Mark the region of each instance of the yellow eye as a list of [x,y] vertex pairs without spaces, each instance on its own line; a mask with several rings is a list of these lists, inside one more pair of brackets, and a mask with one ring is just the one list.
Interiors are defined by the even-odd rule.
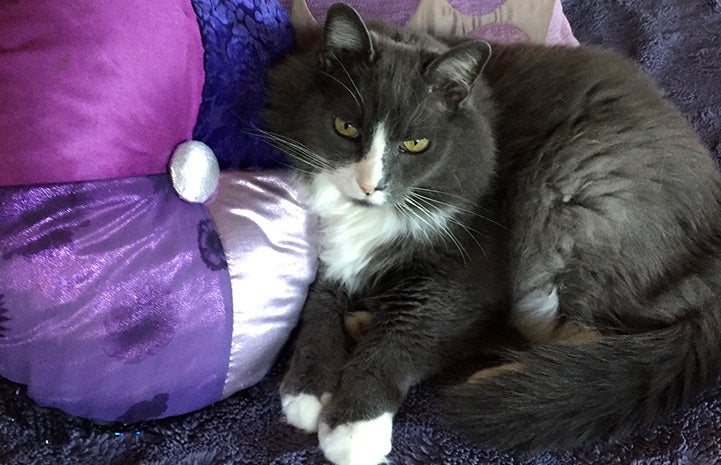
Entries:
[[353,126],[350,122],[345,121],[338,117],[334,117],[334,127],[337,133],[344,137],[349,138],[356,138],[359,134],[357,128]]
[[414,153],[420,153],[424,151],[428,148],[430,141],[426,137],[421,139],[416,139],[412,140],[404,141],[402,145],[402,149],[407,152]]

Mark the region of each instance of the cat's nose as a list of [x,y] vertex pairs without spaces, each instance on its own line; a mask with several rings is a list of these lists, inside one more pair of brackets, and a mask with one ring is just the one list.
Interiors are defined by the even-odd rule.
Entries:
[[359,186],[363,193],[364,193],[368,196],[372,195],[375,192],[384,190],[385,186],[385,182],[382,180],[375,185],[370,183],[357,180]]
[[376,190],[376,187],[371,184],[362,182],[359,181],[358,184],[363,193],[364,193],[368,196],[372,195]]

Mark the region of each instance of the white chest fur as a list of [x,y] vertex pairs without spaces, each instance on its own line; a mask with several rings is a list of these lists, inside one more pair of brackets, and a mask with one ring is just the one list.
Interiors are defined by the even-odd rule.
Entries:
[[321,247],[320,258],[325,266],[325,278],[341,282],[350,293],[358,290],[362,285],[363,270],[373,259],[373,252],[379,247],[392,241],[397,238],[412,234],[405,218],[392,206],[364,206],[353,203],[336,188],[329,176],[322,174],[315,177],[308,200],[312,209],[319,215],[321,224]]
[[412,240],[428,241],[446,230],[449,213],[439,211],[430,218],[403,214],[391,205],[375,205],[367,206],[359,205],[351,200],[339,190],[332,173],[322,173],[315,176],[310,187],[306,192],[306,199],[311,207],[320,217],[321,250],[320,258],[325,268],[325,278],[341,282],[350,293],[359,290],[363,284],[364,269],[375,259],[374,254],[379,248],[401,238]]

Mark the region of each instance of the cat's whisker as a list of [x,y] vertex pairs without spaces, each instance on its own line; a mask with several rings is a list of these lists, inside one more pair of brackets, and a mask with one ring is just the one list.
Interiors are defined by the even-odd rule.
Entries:
[[[422,218],[418,217],[418,214],[414,211],[406,204],[402,203],[403,204],[397,204],[396,206],[398,210],[408,222],[414,223],[418,220],[422,220]],[[426,239],[430,239],[430,236],[423,230]]]
[[[458,226],[466,232],[476,244],[487,259],[487,256],[485,250],[475,235],[483,236],[487,236],[486,235],[475,229],[464,224],[459,220],[451,216],[450,216],[445,220]],[[428,200],[435,200],[416,194],[411,196],[418,202],[425,202],[424,204],[429,208],[435,209],[439,211],[445,211],[432,203]],[[458,207],[439,201],[438,202],[453,209],[458,209]]]
[[423,200],[436,206],[436,208],[440,208],[436,205],[440,205],[446,207],[466,213],[472,213],[472,211],[463,208],[431,197],[426,196],[415,191],[411,190],[410,195],[414,198]]
[[431,228],[439,230],[444,233],[445,237],[449,239],[459,251],[461,257],[465,266],[467,266],[467,262],[466,258],[470,259],[470,256],[467,251],[449,228],[445,222],[434,220],[435,225],[431,225],[430,220],[434,217],[432,212],[409,196],[406,200],[412,206],[427,216],[428,220],[414,210],[411,210],[415,215],[419,219]]
[[263,138],[269,141],[282,143],[292,148],[298,152],[307,155],[308,157],[320,162],[327,164],[328,163],[306,146],[296,140],[289,137],[274,133],[270,131],[266,131],[256,127],[256,136]]
[[278,140],[279,144],[287,148],[287,153],[292,156],[294,155],[301,160],[318,169],[330,169],[331,165],[316,154],[303,146],[299,146],[291,141],[286,141]]
[[412,187],[413,192],[414,191],[420,191],[440,194],[443,195],[455,197],[466,202],[471,202],[471,201],[462,196],[458,194],[449,193],[444,191],[417,186]]
[[[408,222],[417,222],[419,221],[424,224],[430,229],[435,230],[439,230],[445,234],[440,236],[445,242],[449,239],[458,249],[465,265],[466,264],[465,255],[465,251],[461,245],[448,229],[443,225],[433,225],[416,210],[422,210],[422,207],[412,204],[413,208],[405,204],[401,204],[399,209]],[[427,240],[431,241],[431,235],[429,231],[422,230],[423,233]]]
[[[422,118],[418,116],[426,109],[425,103],[428,99],[428,96],[425,96],[422,101],[418,96],[417,92],[414,92],[413,94],[416,100],[415,108],[410,116],[407,120],[410,124],[412,121],[413,126],[419,126],[423,124],[430,116],[430,112],[425,112]],[[413,127],[409,125],[407,129],[409,130]]]
[[363,106],[356,95],[353,92],[348,86],[331,74],[324,71],[321,71],[322,74],[334,80],[335,81],[347,90],[347,91],[353,98],[360,111],[363,112]]
[[268,141],[273,145],[288,155],[318,170],[325,170],[332,169],[332,166],[320,156],[304,145],[291,138],[260,129],[255,127],[255,132],[250,134]]
[[[488,255],[486,253],[484,248],[479,241],[476,236],[482,236],[486,237],[487,235],[473,228],[466,225],[456,218],[452,217],[447,217],[447,221],[452,223],[458,226],[468,234],[478,247],[486,259],[488,259]],[[438,206],[433,204],[432,202],[436,202],[444,206],[461,211],[461,212],[474,213],[469,211],[461,209],[459,207],[421,195],[416,192],[412,192],[411,195],[416,201],[423,202],[431,208],[434,208],[442,211]]]
[[442,229],[447,236],[456,247],[459,250],[464,266],[468,265],[467,259],[470,260],[470,255],[466,249],[447,225],[443,225]]
[[446,225],[442,229],[447,236],[456,247],[459,251],[464,266],[468,265],[467,259],[471,260],[470,259],[470,255],[453,233]]
[[[482,210],[489,211],[463,196],[438,190],[416,187],[412,187],[411,190],[413,195],[418,196],[422,196],[428,200],[447,205],[457,209],[465,213],[474,213],[470,208],[479,208]],[[437,194],[441,196],[445,196],[452,197],[455,203],[457,201],[459,205],[449,204],[438,199],[421,194],[420,192],[432,194]]]
[[438,194],[444,196],[452,197],[472,207],[479,208],[482,210],[490,212],[490,210],[482,206],[477,204],[473,201],[462,195],[452,193],[444,191],[421,187],[415,186],[411,188],[414,191],[418,191]]
[[[317,160],[311,157],[310,154],[306,154],[302,152],[298,152],[296,148],[286,144],[284,141],[273,141],[273,145],[289,156],[304,163],[317,170],[323,170],[327,168]],[[300,167],[296,169],[302,170]]]
[[312,174],[311,172],[302,169],[297,167],[297,166],[285,161],[281,159],[281,160],[278,161],[279,165],[285,168],[296,170],[307,174]]
[[[493,224],[507,231],[510,231],[507,227],[498,222],[479,213],[471,210],[447,203],[437,199],[420,194],[415,190],[425,190],[430,191],[432,190],[427,189],[413,188],[410,195],[417,199],[422,199],[428,202],[456,209],[460,212],[466,214],[480,218]],[[442,191],[433,191],[440,194],[444,194]],[[447,195],[455,195],[453,194],[445,194]]]
[[475,232],[476,234],[483,235],[483,234],[476,230],[465,225],[460,222],[453,219],[449,219],[449,221],[455,224],[464,230],[471,238],[476,244],[483,254],[486,259],[488,259],[487,255],[484,248],[472,232]]
[[[253,130],[244,129],[243,132],[250,136],[265,140],[278,149],[287,155],[308,165],[320,171],[333,169],[333,166],[322,157],[306,146],[295,139],[268,130],[264,130],[248,120],[240,117],[236,112],[232,113],[242,122]],[[312,175],[313,173],[294,166],[287,166]]]
[[349,80],[351,84],[355,90],[357,95],[360,100],[361,104],[361,109],[362,111],[365,105],[363,96],[360,91],[352,77],[345,66],[339,58],[333,52],[332,54],[333,58],[339,63]]
[[[423,195],[416,192],[411,192],[410,196],[419,201],[422,201],[427,206],[441,211],[450,209],[460,213],[464,213],[473,216],[479,216],[483,219],[488,219],[483,216],[479,215],[472,211],[458,206],[429,197]],[[481,235],[485,235],[484,234],[474,229],[472,229]],[[446,207],[444,209],[440,207]],[[453,218],[449,218],[451,219],[456,220]]]
[[297,167],[297,165],[286,164],[282,164],[283,167],[291,169],[304,173],[304,174],[313,175],[314,173],[310,171]]
[[[413,202],[409,198],[407,200],[410,206],[405,204],[401,204],[406,212],[408,213],[408,219],[414,222],[419,221],[425,225],[431,230],[435,230],[437,226],[432,225],[429,221],[422,217],[417,210],[421,209]],[[423,230],[423,234],[425,235],[426,239],[430,239],[430,235],[428,231]]]

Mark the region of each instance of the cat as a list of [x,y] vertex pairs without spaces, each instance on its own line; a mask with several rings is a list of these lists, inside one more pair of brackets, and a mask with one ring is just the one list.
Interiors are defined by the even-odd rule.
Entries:
[[717,380],[721,367],[721,179],[709,154],[680,115],[629,60],[596,48],[498,44],[433,36],[380,23],[366,23],[350,5],[333,4],[322,27],[309,42],[291,52],[269,71],[265,119],[270,130],[262,134],[293,157],[303,198],[319,219],[321,243],[318,274],[304,306],[290,365],[280,387],[282,409],[289,424],[317,435],[325,457],[337,465],[376,465],[390,452],[393,416],[411,385],[448,370],[457,360],[479,356],[508,329],[524,335],[516,350],[499,350],[504,362],[476,373],[445,391],[442,408],[450,422],[481,445],[532,451],[577,445],[593,439],[622,437],[686,405]]

